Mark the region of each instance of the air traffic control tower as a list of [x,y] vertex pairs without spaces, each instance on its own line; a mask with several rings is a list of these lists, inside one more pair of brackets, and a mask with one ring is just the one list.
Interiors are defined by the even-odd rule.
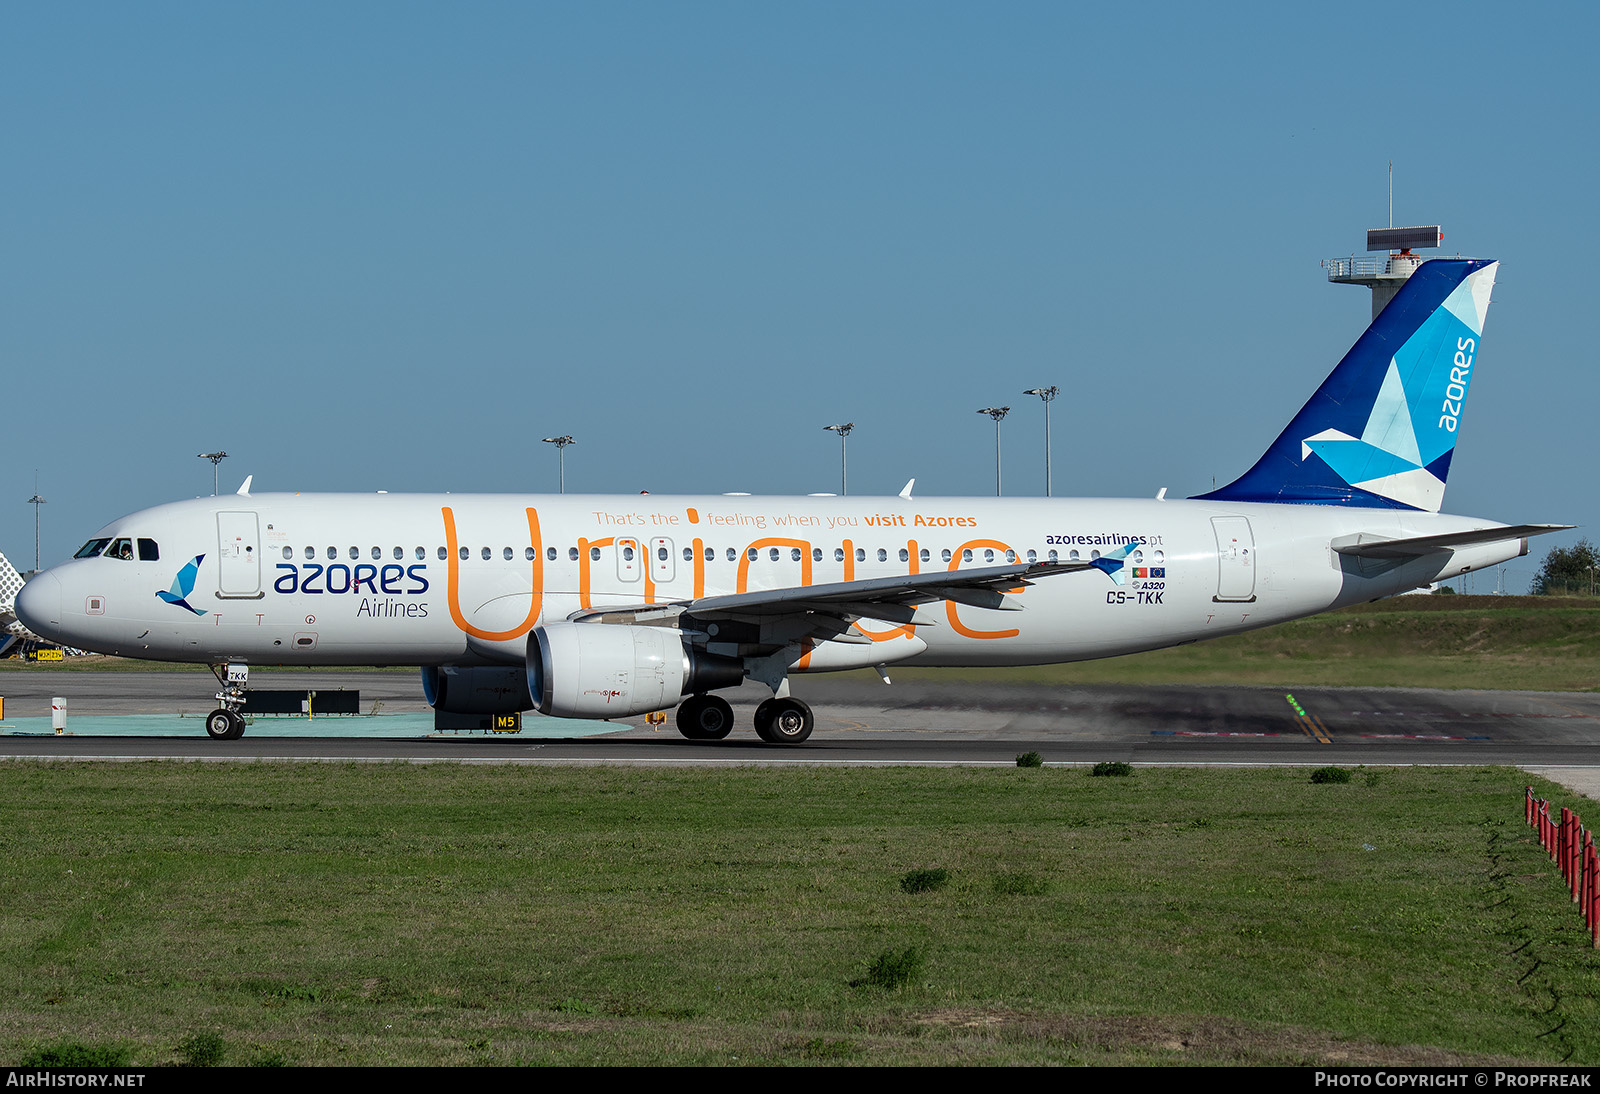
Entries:
[[1413,253],[1415,249],[1435,249],[1442,243],[1442,229],[1436,226],[1398,227],[1367,230],[1367,252],[1387,252],[1382,255],[1329,259],[1322,261],[1330,282],[1367,286],[1372,290],[1372,319],[1376,318],[1407,280],[1428,257]]

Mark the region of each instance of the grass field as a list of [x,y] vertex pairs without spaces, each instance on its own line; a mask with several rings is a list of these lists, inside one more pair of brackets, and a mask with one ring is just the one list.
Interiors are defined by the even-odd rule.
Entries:
[[1524,597],[1408,596],[1358,606],[1235,636],[1136,655],[1056,666],[975,670],[896,668],[895,679],[983,679],[1056,684],[1247,684],[1281,686],[1388,686],[1568,691],[1600,690],[1600,600]]
[[[1348,785],[1312,785],[1304,770],[1216,771],[1141,769],[1131,778],[1090,778],[1083,769],[687,770],[369,765],[1,764],[0,1064],[67,1042],[117,1052],[140,1066],[192,1059],[300,1064],[737,1063],[1291,1063],[1600,1062],[1600,963],[1554,870],[1522,825],[1522,773],[1504,769],[1358,769]],[[1534,779],[1555,800],[1596,808]]]

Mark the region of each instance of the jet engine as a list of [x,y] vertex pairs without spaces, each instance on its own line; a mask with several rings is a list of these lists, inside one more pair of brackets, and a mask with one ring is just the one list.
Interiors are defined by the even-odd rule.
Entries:
[[535,705],[528,691],[527,675],[522,669],[512,666],[459,666],[423,666],[422,677],[425,699],[436,710],[458,714],[505,714],[529,710]]
[[745,677],[741,660],[698,652],[679,630],[663,627],[597,623],[554,623],[536,628],[529,636],[526,660],[526,689],[541,713],[559,717],[608,718],[645,713],[675,707],[683,695],[739,685]]

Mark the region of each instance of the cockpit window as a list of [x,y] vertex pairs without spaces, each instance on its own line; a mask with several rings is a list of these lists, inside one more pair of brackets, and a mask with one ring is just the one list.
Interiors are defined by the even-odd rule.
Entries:
[[132,560],[134,556],[133,549],[133,541],[129,538],[116,538],[106,553],[106,557],[112,557],[124,560]]
[[73,557],[77,560],[99,556],[110,541],[108,537],[89,540]]
[[139,560],[144,561],[159,561],[159,549],[155,540],[147,538],[139,538],[138,545]]

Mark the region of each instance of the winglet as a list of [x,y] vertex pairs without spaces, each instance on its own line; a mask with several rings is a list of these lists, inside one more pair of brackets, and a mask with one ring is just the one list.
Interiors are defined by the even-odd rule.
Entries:
[[907,483],[898,496],[905,500],[912,500],[912,491],[915,481],[914,477],[907,482]]
[[250,487],[253,479],[253,475],[248,475],[237,492],[238,496],[250,497]]

